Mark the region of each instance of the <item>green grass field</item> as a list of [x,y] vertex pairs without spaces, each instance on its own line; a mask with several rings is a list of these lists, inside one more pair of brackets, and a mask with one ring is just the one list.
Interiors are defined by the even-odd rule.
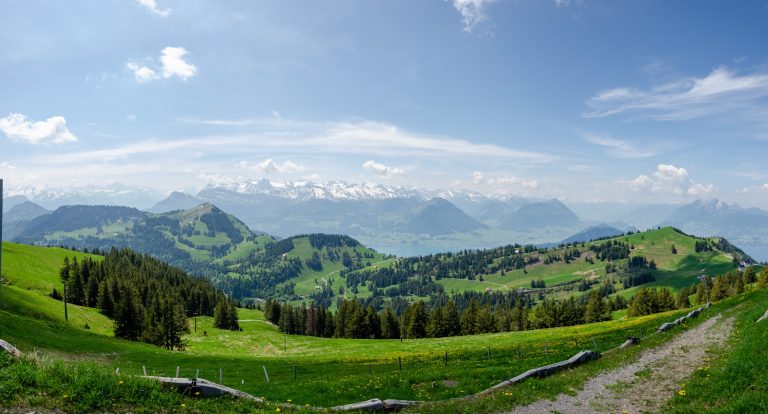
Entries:
[[[573,327],[450,338],[407,340],[375,340],[331,339],[284,335],[265,321],[260,311],[240,310],[242,333],[214,329],[210,318],[197,318],[197,331],[187,336],[188,350],[181,352],[167,351],[154,346],[110,338],[111,322],[95,310],[70,306],[70,322],[64,323],[62,303],[47,297],[48,286],[58,284],[56,273],[64,256],[73,254],[65,250],[6,244],[3,256],[7,258],[5,276],[11,282],[0,290],[0,336],[26,351],[34,349],[46,351],[67,359],[92,360],[110,369],[118,368],[126,374],[140,374],[145,366],[149,373],[172,376],[179,365],[183,376],[192,376],[199,370],[199,375],[216,381],[221,368],[225,384],[273,400],[292,399],[296,402],[328,406],[376,397],[408,399],[435,400],[471,394],[533,367],[563,359],[582,349],[593,347],[593,341],[601,350],[615,347],[628,336],[649,332],[661,323],[675,318],[680,312]],[[266,367],[271,379],[267,384],[263,371]],[[456,386],[443,386],[445,380],[456,382]]]

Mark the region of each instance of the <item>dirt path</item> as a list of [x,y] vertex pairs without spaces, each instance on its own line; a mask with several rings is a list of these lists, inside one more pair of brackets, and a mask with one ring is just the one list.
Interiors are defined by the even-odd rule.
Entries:
[[635,413],[659,412],[661,405],[681,389],[681,385],[697,367],[702,365],[708,349],[723,345],[732,332],[734,319],[730,318],[723,319],[720,314],[693,328],[679,334],[676,338],[655,348],[643,351],[637,361],[614,370],[603,373],[589,380],[575,396],[561,394],[553,401],[545,399],[517,409],[511,412],[525,414],[551,413],[574,414],[599,413]]

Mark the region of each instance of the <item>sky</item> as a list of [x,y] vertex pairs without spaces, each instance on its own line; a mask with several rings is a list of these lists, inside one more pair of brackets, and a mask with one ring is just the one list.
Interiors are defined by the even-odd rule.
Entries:
[[120,183],[168,192],[263,178],[278,181],[341,181],[422,187],[428,189],[461,188],[491,194],[542,197],[584,202],[681,203],[700,198],[715,198],[768,209],[768,1],[415,0],[259,0],[114,0],[24,1],[2,0],[0,43],[0,177],[11,192],[24,188],[65,188]]

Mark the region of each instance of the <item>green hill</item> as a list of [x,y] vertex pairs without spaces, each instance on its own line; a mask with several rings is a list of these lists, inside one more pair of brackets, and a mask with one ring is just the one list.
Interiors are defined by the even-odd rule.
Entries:
[[[538,293],[560,297],[571,295],[607,284],[626,295],[634,291],[636,285],[666,286],[676,290],[698,282],[697,276],[722,274],[734,269],[741,260],[752,261],[748,256],[722,238],[700,238],[684,234],[670,227],[583,243],[573,243],[552,248],[541,248],[534,246],[510,245],[493,249],[460,252],[399,259],[353,272],[355,276],[353,284],[365,295],[370,293],[370,288],[383,294],[396,287],[404,294],[418,296],[418,290],[428,290],[434,293],[457,294],[468,291],[481,292],[497,292]],[[531,288],[534,281],[543,282],[545,287]]]

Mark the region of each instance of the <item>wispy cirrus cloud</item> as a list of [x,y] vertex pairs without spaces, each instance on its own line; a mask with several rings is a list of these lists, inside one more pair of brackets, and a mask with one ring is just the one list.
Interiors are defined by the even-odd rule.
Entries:
[[608,154],[617,158],[645,158],[655,155],[655,151],[647,148],[640,148],[632,142],[608,136],[586,132],[582,132],[581,135],[586,142],[603,147]]
[[[405,173],[402,163],[417,164],[429,181],[448,183],[460,170],[462,174],[474,166],[491,163],[499,168],[506,166],[547,165],[558,158],[550,154],[526,151],[493,144],[479,143],[463,139],[411,132],[390,124],[366,120],[317,122],[270,117],[230,121],[224,119],[210,120],[191,118],[185,121],[211,128],[210,133],[172,139],[148,139],[94,149],[79,149],[72,151],[46,151],[27,158],[17,176],[34,171],[37,176],[57,182],[56,172],[65,169],[80,172],[88,171],[91,177],[114,177],[119,170],[125,173],[124,181],[156,171],[156,166],[166,166],[162,176],[167,183],[178,182],[202,174],[214,181],[227,178],[238,179],[256,175],[301,173],[301,176],[348,177],[341,172],[363,167],[376,179],[401,180]],[[491,177],[487,183],[500,187],[528,188],[536,185],[529,180],[518,180],[512,176]],[[447,164],[451,164],[451,175],[438,172]],[[393,160],[394,165],[381,162],[381,156]],[[139,166],[143,164],[149,166],[145,172]]]
[[721,65],[704,77],[688,77],[674,82],[658,85],[645,90],[631,87],[622,87],[601,91],[585,103],[591,108],[583,116],[587,118],[598,118],[621,114],[636,114],[641,117],[659,120],[686,120],[743,109],[749,109],[768,96],[768,73],[760,72],[741,75]]
[[462,15],[462,20],[463,30],[468,33],[472,33],[476,26],[487,20],[487,17],[485,9],[488,4],[495,2],[495,0],[453,0],[453,7]]

